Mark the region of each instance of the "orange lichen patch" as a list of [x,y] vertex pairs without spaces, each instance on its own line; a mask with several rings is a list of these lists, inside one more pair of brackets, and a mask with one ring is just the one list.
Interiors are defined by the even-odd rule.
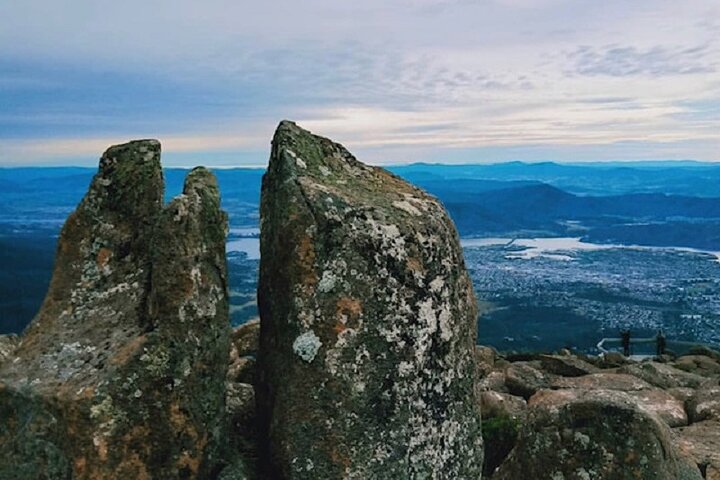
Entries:
[[174,430],[179,434],[186,434],[195,445],[193,451],[184,450],[177,459],[176,466],[180,469],[186,468],[190,470],[193,475],[197,475],[203,458],[204,451],[208,441],[207,434],[200,436],[194,424],[190,421],[188,416],[183,412],[180,406],[177,402],[173,402],[170,406],[169,418]]
[[146,340],[145,334],[133,339],[118,349],[117,353],[110,359],[110,363],[114,365],[124,365],[137,353],[141,350]]
[[308,286],[314,286],[317,282],[317,276],[314,269],[314,265],[316,256],[314,246],[311,237],[306,235],[301,238],[296,250],[299,260],[298,264],[301,270],[302,283]]
[[[93,438],[94,451],[85,452],[90,458],[89,462],[84,455],[77,458],[73,463],[74,478],[81,480],[101,480],[111,478],[128,478],[134,480],[150,480],[152,477],[144,459],[150,458],[152,445],[149,427],[137,426],[125,434],[117,441],[110,444],[107,437],[97,436]],[[106,463],[110,452],[115,460]]]
[[344,331],[348,328],[347,327],[343,322],[337,322],[333,329],[336,334],[339,335]]
[[336,303],[336,318],[340,320],[353,320],[358,318],[362,313],[362,306],[359,300],[351,297],[340,297]]
[[190,420],[188,416],[181,410],[179,403],[173,402],[170,406],[169,418],[174,430],[178,433],[188,435],[193,441],[197,441],[199,437],[196,427]]
[[109,261],[112,256],[112,251],[109,249],[104,247],[100,248],[96,256],[96,262],[99,269],[103,268],[107,265]]
[[136,458],[140,460],[140,454],[145,458],[150,457],[152,452],[153,444],[151,440],[151,429],[146,426],[135,426],[130,431],[123,435],[120,444],[124,446],[124,452],[123,457],[131,459]]
[[58,384],[57,388],[53,396],[57,399],[66,399],[72,402],[69,407],[70,410],[77,410],[77,408],[71,408],[77,400],[89,400],[93,398],[95,392],[93,386],[78,388],[78,385],[71,382],[65,382],[67,383]]
[[177,402],[173,402],[170,406],[170,419],[171,423],[176,431],[180,431],[184,429],[187,423],[187,417],[182,411],[179,404]]
[[73,463],[73,471],[74,477],[79,477],[84,476],[87,465],[87,461],[84,456],[75,459]]
[[178,469],[188,468],[195,477],[199,470],[202,460],[205,447],[207,443],[207,435],[205,434],[196,444],[195,451],[195,455],[186,450],[182,452],[176,463]]
[[110,478],[119,478],[137,480],[149,480],[152,478],[149,473],[147,467],[137,454],[134,453],[119,464],[115,472],[115,475]]
[[409,257],[406,262],[406,268],[413,272],[425,275],[425,269],[423,265],[420,260],[414,257]]
[[103,462],[107,461],[108,450],[107,439],[103,436],[98,436],[93,439],[93,443],[95,447],[99,460]]

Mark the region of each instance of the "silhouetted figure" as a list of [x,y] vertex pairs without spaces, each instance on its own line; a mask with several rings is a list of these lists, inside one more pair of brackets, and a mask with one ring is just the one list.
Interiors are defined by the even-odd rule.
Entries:
[[657,356],[661,356],[661,355],[665,354],[666,348],[666,338],[662,330],[658,330],[657,337],[656,335],[657,349]]
[[624,329],[626,330],[621,331],[621,341],[623,349],[623,354],[627,357],[629,357],[631,353],[630,350],[630,330],[628,329]]

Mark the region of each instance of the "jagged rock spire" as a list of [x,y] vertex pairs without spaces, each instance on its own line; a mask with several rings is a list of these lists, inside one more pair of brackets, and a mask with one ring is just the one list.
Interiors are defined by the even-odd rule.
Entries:
[[261,320],[258,402],[265,439],[265,463],[276,478],[480,478],[482,467],[482,444],[479,415],[473,392],[477,305],[455,229],[439,201],[384,170],[362,164],[340,145],[285,121],[280,124],[274,136],[269,167],[263,181],[261,205],[261,261],[258,297]]
[[28,479],[122,479],[209,478],[222,466],[220,452],[224,435],[225,377],[229,348],[229,328],[225,254],[226,214],[220,210],[219,192],[214,176],[204,168],[195,169],[187,176],[183,194],[164,207],[159,141],[143,140],[109,148],[100,161],[100,168],[83,200],[65,224],[59,240],[54,274],[45,302],[10,358],[0,366],[0,417],[5,422],[0,431],[0,478]]

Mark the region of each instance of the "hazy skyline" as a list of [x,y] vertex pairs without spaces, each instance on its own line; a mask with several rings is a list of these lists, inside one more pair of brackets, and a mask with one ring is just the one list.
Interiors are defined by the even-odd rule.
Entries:
[[369,163],[400,163],[420,161],[463,163],[521,160],[591,161],[604,160],[681,159],[720,161],[720,4],[715,0],[686,1],[444,0],[258,2],[211,0],[203,2],[78,0],[65,2],[26,0],[0,2],[0,165],[93,165],[106,146],[135,138],[157,137],[163,142],[165,165],[261,165],[266,162],[271,134],[280,119],[289,118],[319,134],[335,139]]

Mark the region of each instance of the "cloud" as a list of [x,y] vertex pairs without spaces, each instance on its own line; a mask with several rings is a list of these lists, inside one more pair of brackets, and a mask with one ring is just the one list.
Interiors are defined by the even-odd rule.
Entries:
[[641,49],[631,46],[610,45],[598,48],[583,46],[570,53],[568,56],[573,65],[573,72],[580,75],[603,75],[619,77],[634,75],[648,75],[658,77],[676,75],[710,74],[718,71],[718,52],[706,44],[697,46],[687,47],[676,46],[668,47],[658,45],[647,49]]
[[627,149],[629,155],[640,155],[631,145],[643,144],[647,152],[670,152],[670,142],[689,148],[682,156],[707,158],[713,130],[720,128],[707,103],[720,97],[717,29],[716,0],[701,0],[681,5],[670,0],[604,1],[576,0],[370,0],[352,3],[327,0],[258,2],[161,0],[155,1],[75,0],[71,5],[43,0],[0,3],[0,163],[45,162],[59,157],[92,160],[109,144],[135,137],[165,138],[169,154],[186,155],[226,152],[221,161],[243,158],[253,163],[264,163],[272,130],[281,118],[291,118],[368,154],[372,161],[421,159],[455,151],[505,152],[593,151]]

